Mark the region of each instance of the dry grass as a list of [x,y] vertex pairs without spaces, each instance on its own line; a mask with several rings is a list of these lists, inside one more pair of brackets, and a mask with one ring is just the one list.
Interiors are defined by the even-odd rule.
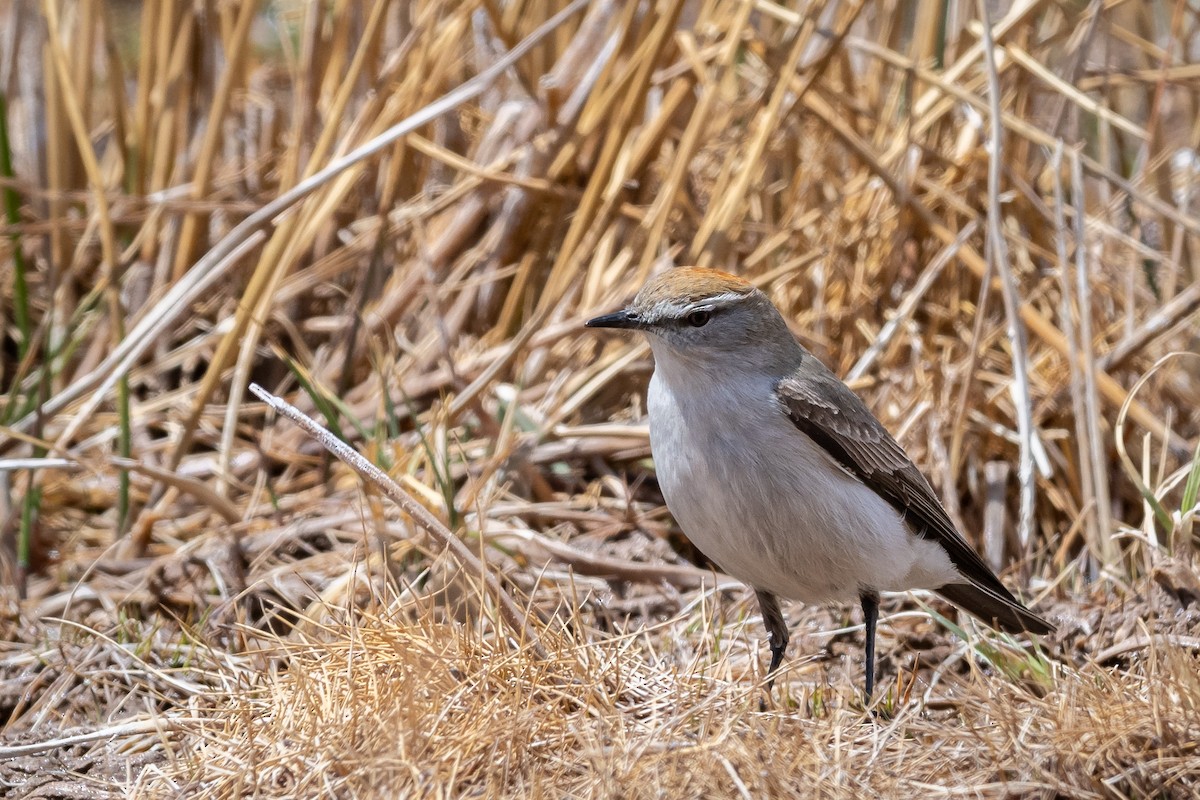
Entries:
[[[138,4],[18,0],[0,7],[2,372],[0,459],[5,647],[0,657],[6,784],[23,796],[176,796],[765,796],[1192,797],[1200,790],[1200,613],[1193,519],[1200,490],[1197,343],[1198,22],[1187,2],[987,3],[994,47],[985,49],[975,0],[813,0],[796,11],[773,3],[455,2]],[[670,262],[720,266],[755,279],[787,313],[802,341],[852,382],[923,467],[979,549],[1061,627],[1041,648],[956,625],[948,607],[889,598],[881,634],[886,713],[872,719],[857,706],[859,632],[848,608],[794,608],[790,667],[774,708],[760,712],[761,623],[743,588],[710,572],[662,508],[640,419],[650,360],[643,344],[581,330],[587,315],[614,307]],[[367,456],[498,576],[533,630],[515,640],[492,591],[429,531],[247,393],[252,381],[304,408]]]
[[527,652],[498,651],[459,627],[368,613],[294,640],[286,671],[248,678],[249,686],[220,702],[220,715],[202,712],[181,731],[189,745],[174,762],[144,771],[138,785],[152,795],[261,796],[634,796],[918,796],[938,785],[949,794],[1096,797],[1190,796],[1200,787],[1195,766],[1200,685],[1193,660],[1178,650],[1156,650],[1130,671],[1093,671],[1089,678],[1065,669],[1045,698],[1017,683],[995,680],[981,704],[978,675],[950,673],[935,689],[936,701],[904,703],[890,719],[873,720],[844,704],[850,685],[799,699],[785,711],[759,712],[759,692],[739,675],[735,656],[722,656],[678,671],[658,648],[673,637],[687,638],[685,618],[633,636],[582,641],[578,636],[549,636],[550,658],[531,658]]

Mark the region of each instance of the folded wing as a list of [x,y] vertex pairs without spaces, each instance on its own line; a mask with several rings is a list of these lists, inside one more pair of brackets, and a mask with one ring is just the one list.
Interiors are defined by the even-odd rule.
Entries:
[[825,450],[839,464],[895,507],[915,533],[942,546],[959,572],[969,583],[948,585],[938,590],[943,596],[988,623],[1009,632],[1050,633],[1054,626],[1021,605],[956,529],[930,485],[905,452],[859,398],[815,357],[805,354],[810,360],[809,369],[777,383],[776,394],[783,411],[799,429]]

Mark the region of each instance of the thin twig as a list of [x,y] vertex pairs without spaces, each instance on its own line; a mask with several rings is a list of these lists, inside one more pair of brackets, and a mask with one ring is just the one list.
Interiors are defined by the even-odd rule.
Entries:
[[545,658],[546,654],[525,615],[504,589],[494,574],[459,538],[389,476],[340,439],[296,408],[253,383],[249,387],[251,392],[278,413],[293,421],[363,478],[371,482],[390,498],[423,529],[446,547],[464,567],[478,573],[495,601],[503,619],[508,624],[519,643],[530,645],[540,657]]
[[34,756],[54,750],[69,748],[101,742],[110,743],[116,739],[158,733],[188,731],[188,724],[201,725],[211,721],[203,717],[152,717],[127,721],[119,724],[107,726],[99,729],[43,741],[17,745],[0,746],[0,761],[25,756]]
[[972,220],[966,225],[953,242],[942,249],[929,264],[916,283],[906,294],[892,317],[881,329],[876,338],[845,377],[846,382],[852,382],[862,377],[887,347],[903,322],[908,319],[947,265],[978,229],[978,221]]

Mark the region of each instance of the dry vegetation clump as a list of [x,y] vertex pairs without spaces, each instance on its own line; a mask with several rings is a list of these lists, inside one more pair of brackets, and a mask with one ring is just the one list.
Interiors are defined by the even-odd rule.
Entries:
[[[623,3],[603,0],[143,3],[20,0],[0,6],[0,167],[2,614],[0,784],[22,796],[735,796],[1193,797],[1200,789],[1200,584],[1192,556],[1200,470],[1196,176],[1200,15],[1187,3],[875,0]],[[658,494],[641,412],[650,356],[642,343],[583,331],[582,320],[625,301],[653,272],[682,262],[721,267],[756,280],[787,313],[802,341],[852,383],[919,462],[970,539],[1061,630],[1037,644],[991,635],[931,599],[887,598],[880,635],[884,696],[875,718],[858,707],[860,632],[850,608],[792,608],[792,656],[773,702],[761,711],[762,625],[741,586],[715,573],[679,532]],[[395,480],[404,511],[248,391],[253,382],[301,407]]]
[[733,657],[719,656],[679,669],[658,650],[674,637],[689,638],[682,618],[619,638],[547,634],[548,658],[489,644],[462,627],[430,623],[423,611],[410,617],[363,612],[293,639],[278,671],[246,676],[246,688],[221,703],[219,714],[198,713],[179,729],[187,744],[168,765],[154,765],[140,775],[138,786],[150,795],[257,796],[611,796],[922,796],[933,787],[971,795],[1188,797],[1200,790],[1195,751],[1200,721],[1196,706],[1200,685],[1193,658],[1175,648],[1151,648],[1143,659],[1123,670],[1061,668],[1052,691],[1044,695],[1014,681],[992,680],[982,694],[979,674],[953,674],[937,686],[937,702],[904,701],[889,719],[872,720],[851,707],[855,681],[846,681],[829,697],[816,691],[784,709],[761,712],[759,691]]

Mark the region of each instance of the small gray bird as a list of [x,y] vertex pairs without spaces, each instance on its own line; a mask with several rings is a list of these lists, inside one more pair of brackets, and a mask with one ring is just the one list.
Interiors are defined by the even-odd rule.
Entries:
[[779,311],[761,291],[734,275],[702,268],[674,268],[647,283],[627,309],[589,320],[587,327],[634,329],[646,334],[656,362],[648,397],[651,448],[662,492],[670,510],[691,540],[724,571],[754,587],[769,637],[771,656],[768,674],[772,679],[784,656],[789,636],[778,597],[810,603],[859,599],[865,620],[865,692],[868,703],[873,695],[875,632],[880,592],[930,588],[983,621],[1007,632],[1050,633],[1054,626],[1020,604],[957,530],[922,473],[856,394],[794,339]]

